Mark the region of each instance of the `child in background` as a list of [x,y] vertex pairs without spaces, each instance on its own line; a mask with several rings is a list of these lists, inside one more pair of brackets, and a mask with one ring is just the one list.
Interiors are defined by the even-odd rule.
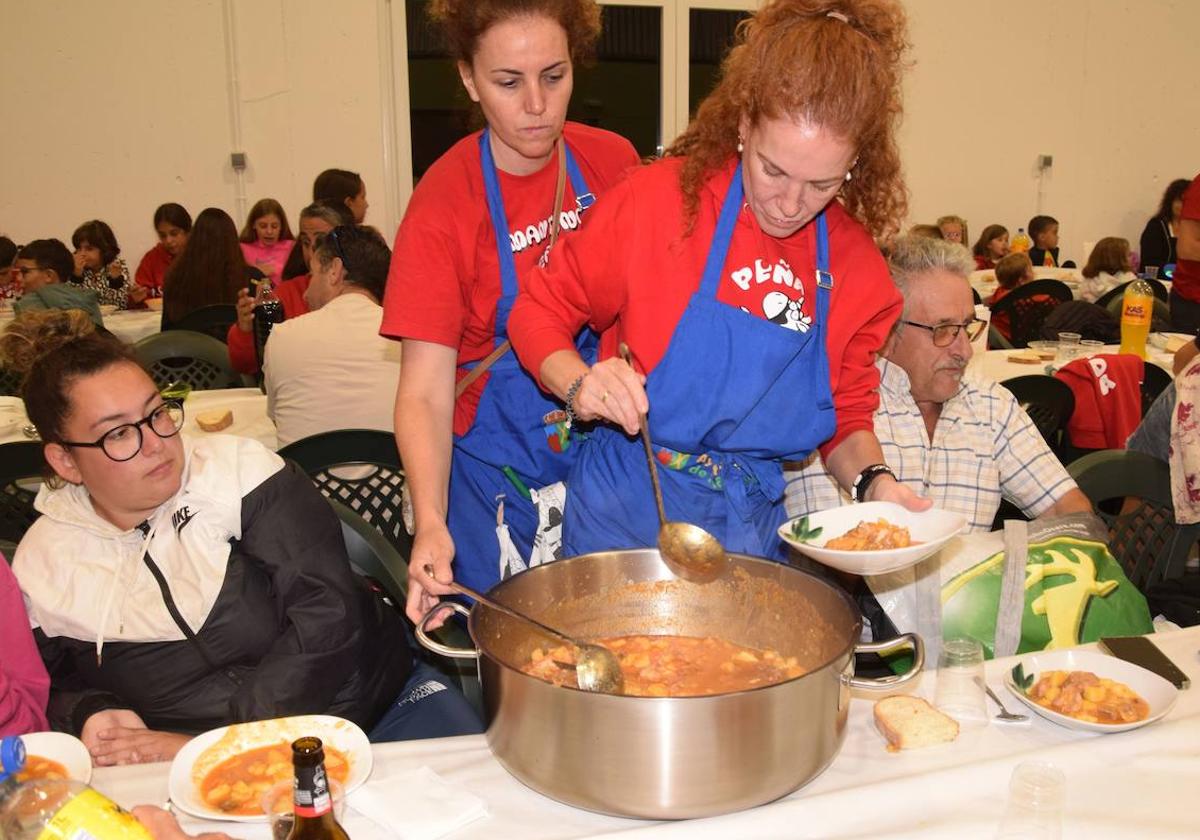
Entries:
[[18,249],[15,243],[7,237],[0,236],[0,305],[20,295],[20,274],[16,266],[16,257]]
[[135,274],[135,280],[141,286],[149,290],[151,296],[161,297],[163,282],[167,269],[186,244],[192,225],[192,219],[184,207],[175,203],[166,203],[157,208],[153,217],[153,225],[160,241],[142,257]]
[[1082,278],[1077,295],[1079,299],[1094,303],[1107,292],[1118,286],[1136,279],[1131,267],[1129,240],[1116,237],[1105,237],[1096,243],[1082,272]]
[[74,275],[69,281],[96,291],[100,304],[111,304],[123,310],[141,303],[148,295],[147,290],[133,282],[125,261],[119,258],[120,247],[110,226],[100,220],[91,220],[80,225],[71,236],[74,249]]
[[1004,226],[997,224],[991,224],[984,228],[979,239],[973,246],[973,252],[977,269],[979,270],[994,269],[999,261],[1009,253],[1009,232]]
[[1059,222],[1051,216],[1039,215],[1029,220],[1028,233],[1033,243],[1029,251],[1029,258],[1034,265],[1045,267],[1059,267]]
[[937,219],[937,225],[940,230],[944,240],[965,245],[969,240],[966,221],[958,215],[947,215]]
[[[1027,255],[1023,253],[1008,254],[996,264],[995,271],[999,286],[986,302],[988,306],[992,307],[1017,288],[1035,279],[1032,263]],[[1002,312],[992,314],[991,323],[1005,339],[1011,340],[1011,330],[1008,313]]]
[[909,236],[920,236],[935,239],[944,239],[941,229],[937,226],[928,224],[915,224],[908,230]]
[[260,199],[251,209],[245,225],[240,234],[241,247],[246,263],[259,269],[274,285],[281,280],[283,268],[294,244],[294,238],[283,208],[275,199]]

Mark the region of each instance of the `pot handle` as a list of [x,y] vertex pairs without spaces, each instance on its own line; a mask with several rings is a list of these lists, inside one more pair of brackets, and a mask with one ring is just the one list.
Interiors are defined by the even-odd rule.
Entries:
[[904,684],[917,677],[923,669],[925,656],[923,640],[916,633],[906,633],[889,640],[871,643],[861,643],[855,646],[855,653],[885,653],[907,649],[911,650],[913,655],[913,665],[905,674],[877,678],[851,677],[847,680],[851,687],[869,690],[888,690]]
[[468,618],[471,611],[460,603],[452,601],[442,601],[426,613],[417,624],[415,630],[415,635],[422,646],[431,651],[446,657],[457,659],[476,659],[479,652],[476,648],[458,648],[445,645],[431,638],[426,628],[427,623],[431,620],[434,615],[447,608],[459,613]]

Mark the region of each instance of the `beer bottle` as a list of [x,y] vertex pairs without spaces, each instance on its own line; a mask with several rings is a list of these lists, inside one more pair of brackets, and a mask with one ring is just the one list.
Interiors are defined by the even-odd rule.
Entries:
[[274,325],[283,322],[286,316],[282,304],[269,280],[263,280],[258,286],[256,297],[257,302],[254,308],[254,327],[255,347],[258,361],[261,366],[265,357],[265,346]]
[[336,820],[333,810],[333,804],[325,769],[323,745],[319,738],[309,736],[299,738],[292,743],[294,774],[294,823],[286,840],[349,840],[349,836]]

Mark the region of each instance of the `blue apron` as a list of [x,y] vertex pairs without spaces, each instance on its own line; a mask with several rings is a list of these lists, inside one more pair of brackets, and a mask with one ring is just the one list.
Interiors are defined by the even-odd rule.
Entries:
[[[518,550],[528,559],[537,525],[537,514],[533,505],[501,471],[508,466],[527,487],[537,488],[564,480],[576,449],[561,405],[547,398],[510,350],[488,369],[488,377],[471,429],[454,440],[448,502],[448,526],[455,543],[454,571],[456,580],[484,592],[500,581],[499,546],[496,531],[497,496],[504,494],[506,524]],[[489,142],[489,131],[485,129],[479,140],[482,169],[500,269],[501,293],[496,310],[495,347],[505,342],[507,322],[519,290],[519,285],[500,185]],[[595,201],[568,147],[564,144],[566,166],[580,213]],[[595,362],[598,339],[593,331],[584,330],[577,341],[578,350],[588,364]]]
[[[716,300],[723,269],[744,196],[740,163],[729,185],[701,279],[675,329],[665,354],[646,382],[654,449],[658,459],[667,519],[694,522],[714,534],[728,550],[782,559],[784,550],[775,530],[784,521],[782,459],[799,460],[833,435],[836,425],[824,339],[833,279],[828,270],[828,240],[824,213],[818,215],[808,235],[815,235],[817,293],[814,325],[806,332],[793,331]],[[596,430],[585,442],[570,473],[564,525],[565,550],[571,555],[609,549],[656,545],[658,523],[641,441],[608,426]]]

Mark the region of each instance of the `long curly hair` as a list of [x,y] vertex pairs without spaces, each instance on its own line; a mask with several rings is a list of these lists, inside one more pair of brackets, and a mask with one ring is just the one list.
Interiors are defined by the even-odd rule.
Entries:
[[695,222],[701,185],[737,152],[739,122],[744,116],[752,125],[763,119],[788,118],[808,121],[849,139],[858,152],[852,180],[844,183],[838,195],[846,208],[879,240],[894,235],[907,211],[907,195],[895,136],[902,113],[901,79],[908,47],[906,16],[896,0],[773,0],[738,26],[736,43],[722,64],[720,83],[701,105],[689,128],[671,145],[667,155],[688,157],[679,174],[689,228]]

